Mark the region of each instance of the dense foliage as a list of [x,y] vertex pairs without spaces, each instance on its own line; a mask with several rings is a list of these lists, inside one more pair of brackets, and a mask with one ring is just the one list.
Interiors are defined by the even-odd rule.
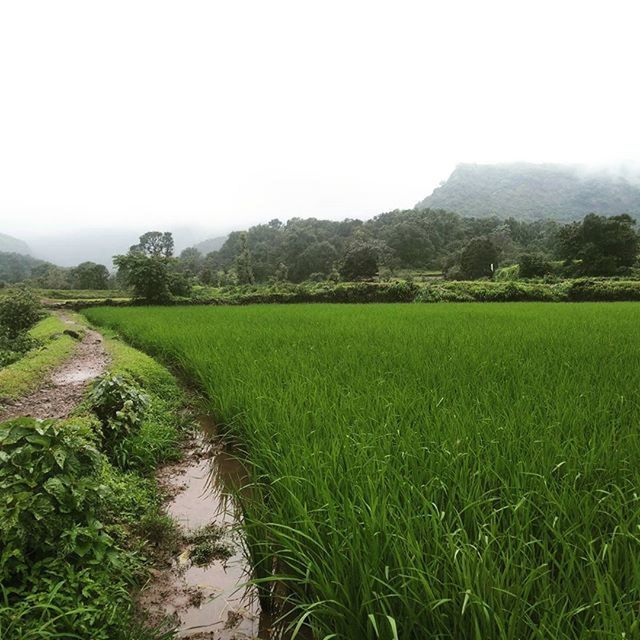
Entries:
[[12,339],[16,338],[33,326],[42,316],[42,311],[40,303],[38,299],[32,291],[26,287],[22,286],[13,289],[6,295],[0,298],[0,334],[6,335]]
[[635,262],[638,254],[639,238],[634,228],[635,220],[626,214],[608,218],[590,213],[583,221],[564,226],[559,230],[558,255],[569,262],[576,261],[575,272],[584,275],[616,275],[631,267]]
[[[0,558],[0,573],[4,577],[3,584],[19,583],[23,574],[28,571],[33,563],[63,551],[58,545],[68,531],[75,527],[91,527],[96,517],[97,503],[100,497],[99,477],[102,461],[91,439],[92,435],[84,425],[71,423],[63,424],[56,421],[41,421],[25,418],[0,424],[0,538],[2,542],[2,554]],[[87,552],[94,553],[108,544],[87,547]],[[98,527],[94,542],[99,543]],[[91,561],[91,556],[82,553],[86,560]]]
[[148,405],[148,398],[137,385],[121,376],[115,375],[105,375],[95,383],[88,398],[89,405],[101,422],[101,433],[104,446],[112,451],[125,436],[140,428]]
[[[131,592],[145,580],[145,564],[164,540],[159,536],[175,535],[161,508],[161,500],[150,474],[159,463],[179,456],[178,410],[182,410],[182,396],[172,376],[165,369],[146,356],[121,344],[109,343],[113,355],[112,374],[100,383],[92,399],[102,421],[84,407],[76,417],[65,421],[20,419],[0,424],[0,637],[4,640],[92,639],[97,640],[157,640],[170,637],[156,629],[146,629],[137,622]],[[118,448],[106,446],[105,428],[117,431]],[[144,384],[146,400],[141,404],[139,384]],[[126,378],[138,383],[122,382]]]
[[132,246],[127,254],[114,256],[114,263],[118,269],[118,279],[124,285],[132,288],[135,297],[148,302],[157,303],[167,302],[174,296],[188,296],[191,291],[191,284],[187,267],[181,267],[178,260],[172,257],[174,244],[172,234],[168,232],[151,231],[140,236],[139,243]]
[[488,217],[512,217],[518,220],[535,220],[545,218],[561,221],[576,220],[592,212],[597,212],[609,216],[627,213],[636,217],[640,215],[640,176],[619,176],[569,165],[513,163],[493,165],[459,164],[447,180],[434,190],[432,194],[416,205],[417,209],[445,209],[465,216]]
[[28,330],[33,327],[43,314],[39,300],[30,290],[22,285],[11,290],[0,299],[0,368],[13,363],[38,344],[38,340],[29,334]]
[[[246,536],[258,576],[282,584],[284,574],[290,599],[286,621],[307,621],[314,637],[354,639],[405,638],[552,638],[556,640],[635,636],[640,588],[639,519],[640,447],[638,385],[640,307],[631,304],[521,305],[256,306],[243,308],[93,308],[86,313],[178,365],[206,392],[213,413],[236,435],[245,449],[254,484],[243,500]],[[476,282],[474,286],[512,284]]]
[[[448,260],[459,261],[459,254],[474,237],[488,237],[494,244],[504,260],[514,260],[523,250],[553,253],[558,225],[553,221],[519,222],[514,219],[485,219],[465,218],[440,210],[386,212],[365,222],[358,220],[335,221],[294,218],[284,224],[277,220],[252,227],[246,232],[232,232],[220,249],[209,254],[199,267],[203,282],[223,285],[238,283],[236,269],[239,256],[249,250],[252,274],[257,282],[287,279],[293,282],[301,282],[318,273],[323,279],[331,278],[333,270],[341,270],[343,279],[374,277],[383,266],[389,274],[402,269],[425,270],[441,270]],[[189,269],[195,265],[189,253]],[[244,276],[242,283],[249,281]]]
[[72,268],[64,268],[29,256],[16,253],[0,252],[0,282],[9,284],[29,282],[35,286],[46,288],[85,289],[105,290],[111,286],[110,275],[106,267],[89,261]]

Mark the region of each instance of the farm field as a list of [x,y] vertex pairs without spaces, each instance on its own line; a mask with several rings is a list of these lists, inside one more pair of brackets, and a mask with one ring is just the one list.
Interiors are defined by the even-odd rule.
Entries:
[[244,500],[246,538],[259,578],[276,571],[275,579],[286,582],[293,609],[288,609],[288,622],[304,620],[315,638],[401,638],[512,639],[635,638],[640,631],[640,306],[635,303],[540,304],[535,303],[445,305],[295,305],[287,306],[90,308],[84,312],[93,323],[111,326],[134,344],[181,368],[206,393],[212,414],[238,438],[256,487]]

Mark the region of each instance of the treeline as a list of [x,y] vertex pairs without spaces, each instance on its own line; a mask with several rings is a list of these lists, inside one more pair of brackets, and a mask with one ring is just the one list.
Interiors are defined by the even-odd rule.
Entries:
[[219,286],[273,282],[344,281],[422,274],[432,271],[441,272],[450,280],[492,278],[500,265],[519,264],[521,277],[542,277],[553,272],[552,260],[562,261],[563,265],[557,274],[564,277],[628,275],[637,258],[638,238],[632,218],[625,215],[605,218],[591,213],[583,221],[564,225],[552,220],[520,221],[513,218],[467,218],[441,210],[405,210],[382,214],[366,222],[355,220],[334,221],[295,218],[284,224],[277,220],[252,227],[247,231],[231,233],[221,249],[203,256],[194,248],[186,249],[180,256],[181,271],[203,283]]
[[82,263],[75,267],[65,268],[22,254],[10,252],[0,252],[0,284],[29,283],[34,286],[49,289],[90,289],[99,290],[114,288],[117,284],[116,280],[109,272],[106,266],[89,261]]
[[159,301],[174,297],[188,297],[194,284],[212,285],[217,287],[290,282],[348,282],[364,280],[426,279],[443,274],[447,280],[473,280],[500,276],[503,267],[513,265],[511,276],[522,278],[601,276],[633,276],[638,254],[638,236],[633,218],[626,215],[607,217],[589,214],[582,221],[564,225],[552,220],[520,221],[513,218],[467,218],[441,210],[405,210],[385,213],[366,221],[348,219],[341,221],[293,218],[286,223],[275,220],[230,234],[220,249],[204,255],[195,247],[186,249],[176,258],[171,233],[154,231],[144,234],[126,255],[113,257],[118,272],[111,275],[104,265],[89,262],[67,269],[17,254],[0,254],[0,283],[28,282],[39,287],[53,289],[101,289],[131,287],[136,297]]
[[221,249],[210,253],[205,257],[193,248],[184,250],[180,257],[188,271],[207,284],[245,284],[253,282],[353,279],[375,277],[381,271],[393,275],[404,270],[421,271],[440,271],[449,269],[460,260],[460,253],[473,238],[489,238],[503,261],[514,261],[523,251],[538,252],[548,256],[554,253],[559,224],[550,220],[523,222],[510,218],[467,218],[441,210],[404,210],[381,214],[368,221],[352,220],[336,221],[294,218],[285,223],[275,220],[251,227],[247,232],[232,232]]

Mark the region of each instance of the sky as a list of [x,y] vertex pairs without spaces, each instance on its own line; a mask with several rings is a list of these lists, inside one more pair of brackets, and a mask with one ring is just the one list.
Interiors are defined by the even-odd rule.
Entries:
[[84,229],[199,227],[215,235],[279,217],[367,218],[383,211],[410,207],[430,193],[461,162],[573,162],[602,165],[640,160],[640,99],[637,2],[547,0],[413,2],[393,1],[170,1],[7,0],[0,3],[0,231],[26,239]]

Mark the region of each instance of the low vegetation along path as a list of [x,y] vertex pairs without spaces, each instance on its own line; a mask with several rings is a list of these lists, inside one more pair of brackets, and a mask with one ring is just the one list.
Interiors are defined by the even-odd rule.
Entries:
[[22,416],[28,416],[41,419],[52,418],[66,418],[81,401],[87,385],[106,370],[109,360],[101,334],[78,324],[65,314],[58,311],[57,315],[67,326],[71,335],[79,337],[78,343],[71,357],[49,374],[38,389],[6,406],[0,410],[0,421],[6,420]]

